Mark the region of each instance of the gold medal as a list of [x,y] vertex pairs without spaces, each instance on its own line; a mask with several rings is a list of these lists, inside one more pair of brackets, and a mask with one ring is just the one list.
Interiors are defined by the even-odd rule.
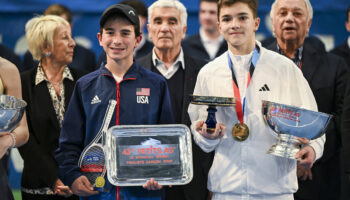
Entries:
[[248,138],[249,134],[249,130],[248,126],[244,123],[237,123],[233,126],[232,131],[232,135],[235,140],[239,142],[245,141]]
[[100,176],[96,178],[95,181],[95,187],[100,188],[104,187],[105,183],[105,181],[104,177]]

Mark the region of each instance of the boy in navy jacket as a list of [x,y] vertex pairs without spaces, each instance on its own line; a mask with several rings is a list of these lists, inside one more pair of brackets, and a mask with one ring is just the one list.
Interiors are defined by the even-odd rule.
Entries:
[[107,106],[110,99],[115,99],[117,103],[110,125],[151,124],[168,124],[173,122],[173,116],[166,82],[164,78],[140,66],[133,61],[133,50],[139,45],[141,38],[139,19],[135,10],[129,6],[120,4],[116,4],[106,9],[102,15],[100,21],[100,31],[97,35],[100,44],[106,53],[107,57],[106,63],[102,63],[99,69],[81,78],[76,85],[70,101],[61,132],[59,143],[59,147],[56,153],[56,159],[59,165],[59,176],[66,185],[70,186],[73,193],[79,196],[88,196],[89,199],[161,199],[162,192],[161,187],[153,178],[145,184],[144,188],[140,187],[114,187],[107,181],[105,188],[108,192],[99,192],[95,191],[86,177],[82,175],[81,170],[78,165],[79,157],[83,150],[93,139],[100,129]]

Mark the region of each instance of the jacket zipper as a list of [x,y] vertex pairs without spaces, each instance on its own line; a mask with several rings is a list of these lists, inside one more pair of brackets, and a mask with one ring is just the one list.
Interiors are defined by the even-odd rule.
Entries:
[[[120,83],[117,82],[112,75],[106,74],[105,75],[112,77],[115,82],[116,86],[116,97],[117,101],[116,110],[116,125],[119,125],[119,119],[120,103],[120,85],[123,81],[130,80],[136,80],[136,78],[129,78],[121,80]],[[116,200],[119,200],[119,186],[116,186]]]

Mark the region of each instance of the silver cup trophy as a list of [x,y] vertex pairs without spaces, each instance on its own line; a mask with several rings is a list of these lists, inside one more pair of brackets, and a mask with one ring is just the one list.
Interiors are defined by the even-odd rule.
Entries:
[[0,133],[1,131],[0,136],[5,133],[6,134],[14,129],[20,121],[21,120],[25,110],[25,108],[27,104],[24,100],[19,99],[12,96],[4,95],[0,95]]
[[296,107],[263,100],[262,112],[263,112],[264,119],[268,126],[276,133],[278,138],[278,142],[272,145],[268,152],[268,153],[276,156],[285,157],[291,159],[295,159],[295,155],[300,149],[301,144],[297,138],[302,137],[312,140],[322,136],[325,132],[329,123],[332,118],[332,115],[320,112],[313,111]]

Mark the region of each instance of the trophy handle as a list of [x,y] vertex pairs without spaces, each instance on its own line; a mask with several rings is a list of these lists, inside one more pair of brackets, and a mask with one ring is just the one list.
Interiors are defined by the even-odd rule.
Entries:
[[215,113],[217,110],[215,105],[209,105],[207,109],[208,113],[208,114],[205,124],[206,122],[207,128],[207,130],[211,132],[214,132],[216,127],[216,122],[217,124]]

